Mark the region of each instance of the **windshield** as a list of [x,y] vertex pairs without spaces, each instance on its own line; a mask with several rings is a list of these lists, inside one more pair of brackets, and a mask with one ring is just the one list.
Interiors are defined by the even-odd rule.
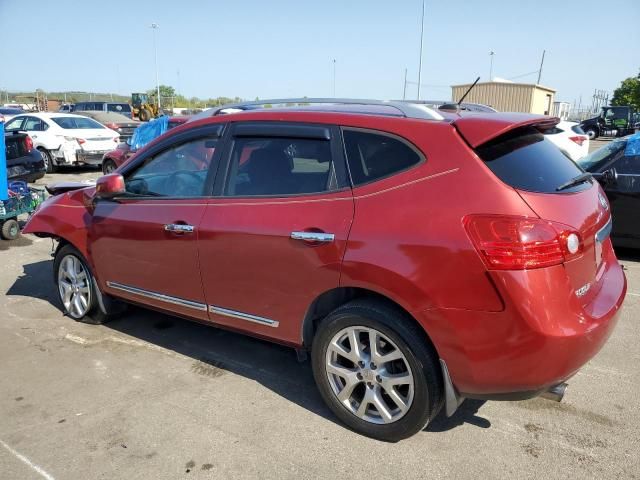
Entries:
[[577,162],[585,171],[596,172],[605,164],[624,149],[626,145],[626,140],[615,140],[577,161]]
[[105,127],[99,123],[89,118],[79,117],[55,117],[50,119],[63,129],[103,129],[107,127]]
[[121,104],[107,104],[107,110],[111,112],[131,112],[131,108],[129,104],[123,103]]

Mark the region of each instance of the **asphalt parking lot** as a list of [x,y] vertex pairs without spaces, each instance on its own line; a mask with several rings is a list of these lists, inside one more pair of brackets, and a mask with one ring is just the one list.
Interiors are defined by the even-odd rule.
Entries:
[[[120,318],[104,326],[84,325],[63,316],[52,280],[51,240],[25,236],[12,243],[0,242],[0,309],[3,313],[0,330],[0,479],[46,479],[305,478],[537,478],[640,478],[640,406],[637,401],[640,382],[640,352],[638,348],[640,305],[640,252],[620,251],[630,289],[617,328],[605,348],[571,382],[562,404],[540,399],[521,402],[465,402],[452,418],[438,417],[424,432],[397,444],[380,443],[348,431],[331,415],[315,389],[309,363],[298,363],[293,350],[188,321],[134,308]],[[38,183],[96,178],[98,171],[77,170],[48,176]]]

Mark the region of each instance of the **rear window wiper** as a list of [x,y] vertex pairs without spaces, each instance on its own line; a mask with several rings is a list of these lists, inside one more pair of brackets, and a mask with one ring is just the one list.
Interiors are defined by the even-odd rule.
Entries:
[[561,191],[591,180],[592,178],[592,174],[588,172],[585,172],[581,174],[562,184],[556,188],[556,191]]

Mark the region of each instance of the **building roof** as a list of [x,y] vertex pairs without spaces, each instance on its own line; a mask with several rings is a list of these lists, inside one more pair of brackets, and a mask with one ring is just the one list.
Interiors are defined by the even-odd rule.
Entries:
[[[536,84],[523,83],[503,82],[489,81],[491,82],[480,82],[476,84],[476,86],[487,85],[502,85],[511,86],[528,87],[532,87],[543,90],[551,92],[556,93],[556,90],[542,85]],[[472,83],[463,84],[451,85],[451,88],[462,87],[471,87]]]

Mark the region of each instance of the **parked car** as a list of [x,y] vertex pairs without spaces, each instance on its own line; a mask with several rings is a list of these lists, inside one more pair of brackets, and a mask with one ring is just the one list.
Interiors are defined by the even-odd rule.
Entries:
[[[635,135],[613,140],[579,161],[580,166],[595,176],[602,185],[608,199],[613,219],[612,237],[614,245],[623,247],[640,248],[640,133]],[[636,149],[631,147],[635,141]]]
[[15,116],[20,114],[25,113],[25,111],[19,108],[8,108],[0,107],[0,121],[4,121],[5,122],[9,120]]
[[88,117],[93,119],[118,133],[122,142],[125,142],[132,137],[134,130],[139,126],[141,122],[133,120],[121,114],[113,112],[91,111],[79,111],[77,110],[73,113]]
[[61,166],[84,165],[100,165],[105,152],[110,151],[119,140],[118,134],[112,130],[89,118],[77,115],[56,113],[40,113],[20,114],[5,124],[5,131],[9,132],[26,131],[32,139],[34,145],[40,153],[46,165],[47,172],[51,173]]
[[575,161],[587,155],[589,151],[589,138],[581,128],[577,122],[561,121],[558,124],[544,132],[545,136],[553,143],[568,157]]
[[113,112],[121,114],[130,119],[132,118],[132,112],[131,105],[125,102],[109,102],[91,101],[89,102],[78,102],[74,104],[73,111],[74,113],[78,111],[94,111]]
[[451,416],[464,398],[515,400],[541,395],[561,399],[567,380],[601,349],[615,326],[626,291],[626,279],[610,243],[611,216],[599,185],[539,132],[554,124],[554,118],[527,114],[477,113],[446,114],[406,102],[343,101],[327,110],[271,108],[205,118],[179,126],[144,147],[115,173],[98,178],[96,186],[53,196],[29,219],[24,232],[60,240],[54,258],[54,278],[67,316],[94,324],[107,320],[126,301],[295,347],[302,359],[310,352],[314,376],[322,397],[334,414],[354,430],[381,440],[396,441],[420,431],[442,408]]
[[44,176],[46,171],[46,167],[43,159],[38,150],[33,147],[33,143],[30,137],[25,133],[14,132],[12,133],[5,133],[5,145],[7,174],[8,180],[20,180],[28,182],[34,182]]
[[[129,159],[136,151],[128,142],[124,143],[120,143],[115,149],[105,153],[102,162],[102,171],[106,174],[112,173],[114,171]],[[176,116],[168,118],[168,129],[171,129],[186,122],[189,117],[183,116]]]
[[74,110],[75,105],[73,104],[62,104],[59,108],[58,112],[61,113],[72,113]]

